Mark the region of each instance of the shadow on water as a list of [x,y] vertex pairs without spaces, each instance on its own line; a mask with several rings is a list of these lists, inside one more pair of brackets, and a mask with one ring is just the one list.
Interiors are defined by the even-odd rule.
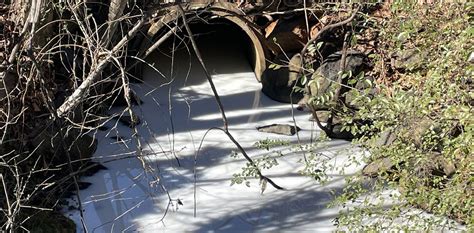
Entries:
[[[138,130],[146,155],[144,161],[147,172],[145,172],[141,160],[126,157],[134,154],[135,143],[131,129],[119,124],[108,132],[98,132],[99,146],[96,156],[108,169],[84,180],[92,183],[91,187],[80,192],[84,207],[85,222],[92,232],[141,231],[153,232],[157,230],[206,232],[214,230],[236,232],[280,230],[287,231],[319,229],[331,229],[331,220],[337,213],[336,209],[327,210],[326,205],[331,199],[328,188],[322,187],[310,179],[299,175],[301,154],[289,152],[287,156],[281,158],[279,166],[265,174],[289,190],[277,191],[270,188],[262,195],[257,181],[253,179],[250,189],[244,185],[229,186],[232,174],[239,172],[246,162],[242,157],[232,158],[228,155],[236,148],[221,131],[212,131],[206,136],[199,154],[196,154],[204,134],[209,128],[222,126],[222,119],[206,78],[195,57],[191,56],[182,42],[174,41],[178,47],[173,54],[169,48],[174,44],[172,39],[159,51],[152,55],[147,62],[154,63],[155,70],[149,67],[144,69],[144,83],[132,87],[144,103],[134,108],[142,120]],[[253,158],[269,152],[255,149],[253,145],[256,141],[267,138],[288,140],[297,143],[297,136],[279,136],[257,132],[255,126],[270,123],[291,123],[291,107],[287,104],[276,103],[263,95],[248,60],[249,40],[234,27],[213,25],[207,33],[203,28],[198,28],[198,44],[218,90],[230,123],[231,132]],[[301,142],[310,142],[312,124],[304,113],[296,112],[297,124],[303,129],[300,133]],[[342,175],[331,180],[334,189],[340,189],[344,178]],[[118,143],[108,137],[115,134],[125,139],[124,143]],[[346,143],[335,141],[328,145],[332,148],[344,147]],[[196,193],[194,189],[194,167],[196,163]],[[76,212],[71,217],[79,224],[79,218]],[[109,127],[117,123],[109,121]],[[192,217],[195,209],[198,216]],[[111,109],[117,112],[123,109]],[[155,71],[160,71],[166,78]],[[159,221],[166,214],[164,221]]]

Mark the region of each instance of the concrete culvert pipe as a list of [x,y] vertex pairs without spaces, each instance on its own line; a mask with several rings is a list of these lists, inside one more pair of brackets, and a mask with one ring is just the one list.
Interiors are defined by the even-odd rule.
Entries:
[[[268,51],[261,42],[264,40],[263,35],[261,35],[248,25],[250,23],[246,19],[230,14],[224,10],[208,10],[210,11],[200,15],[198,19],[192,20],[189,24],[193,33],[200,43],[210,43],[209,40],[215,43],[224,45],[230,49],[236,48],[245,54],[245,58],[249,63],[254,71],[257,80],[261,82],[261,77],[266,67],[266,56]],[[152,40],[144,39],[140,47],[140,51],[144,52],[163,35],[170,30],[166,23],[171,25],[177,20],[181,24],[181,18],[177,15],[165,17],[166,19],[151,25],[147,33]],[[176,34],[178,37],[185,38],[188,36],[185,32]],[[159,47],[169,46],[170,40],[168,40],[168,45],[164,45]],[[200,51],[205,55],[207,51]],[[189,18],[194,15],[188,15]]]

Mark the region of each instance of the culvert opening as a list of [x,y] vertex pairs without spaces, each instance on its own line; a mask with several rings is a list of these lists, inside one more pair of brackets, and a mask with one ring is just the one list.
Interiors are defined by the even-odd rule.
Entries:
[[[255,64],[255,52],[253,48],[253,44],[251,40],[241,28],[228,20],[220,18],[207,21],[207,22],[200,21],[191,23],[190,27],[195,37],[198,46],[205,48],[200,52],[204,55],[217,55],[215,54],[207,54],[209,51],[209,47],[215,47],[226,50],[236,50],[243,54],[248,64],[254,68]],[[222,50],[220,52],[225,55]]]
[[[218,73],[227,72],[239,72],[242,67],[235,67],[235,70],[220,70],[218,66],[226,61],[235,62],[235,56],[244,61],[254,72],[257,80],[260,81],[260,77],[265,65],[265,58],[262,46],[249,27],[240,25],[240,23],[234,19],[220,18],[214,18],[210,15],[204,15],[201,20],[195,20],[189,23],[190,27],[200,51],[207,66],[208,66]],[[184,56],[191,56],[195,60],[195,55],[188,36],[183,26],[181,33],[180,31],[175,36],[168,39],[159,47],[159,53],[168,57],[176,56],[173,62],[184,62],[178,59],[190,60]],[[161,36],[167,32],[168,28],[160,30],[163,32],[158,33],[154,41],[158,40]],[[152,58],[146,60],[157,63],[155,54]],[[232,67],[226,66],[228,69]],[[208,70],[212,73],[213,70]]]

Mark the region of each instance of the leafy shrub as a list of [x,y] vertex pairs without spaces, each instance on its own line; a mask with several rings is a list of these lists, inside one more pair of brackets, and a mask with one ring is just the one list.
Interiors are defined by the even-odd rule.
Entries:
[[[367,149],[370,153],[367,163],[376,163],[387,157],[391,163],[390,168],[379,169],[377,176],[378,181],[368,186],[362,184],[362,176],[352,180],[349,191],[338,199],[338,203],[346,203],[372,191],[379,200],[383,200],[382,190],[389,188],[397,190],[398,203],[390,207],[384,206],[384,200],[378,204],[379,209],[374,209],[373,202],[365,202],[361,205],[353,208],[338,220],[341,225],[357,226],[357,222],[367,222],[363,216],[368,217],[378,215],[380,220],[371,224],[359,225],[366,230],[390,229],[395,226],[380,223],[395,220],[406,207],[415,206],[437,215],[447,216],[472,228],[474,223],[473,209],[474,201],[473,197],[474,147],[474,118],[472,105],[474,101],[473,84],[474,64],[468,62],[468,58],[474,50],[474,31],[472,16],[467,13],[474,8],[472,3],[462,4],[412,5],[393,4],[390,9],[391,16],[387,19],[378,21],[377,26],[379,44],[376,52],[370,56],[374,65],[373,70],[367,74],[375,77],[377,93],[374,97],[368,96],[363,92],[356,92],[355,101],[360,108],[353,114],[344,116],[345,129],[363,135],[354,142]],[[411,220],[415,219],[422,220],[398,226],[409,229],[428,229],[444,222],[440,220],[431,221],[416,215],[407,215]],[[370,125],[351,124],[355,119],[368,120]],[[387,142],[387,137],[393,138]]]

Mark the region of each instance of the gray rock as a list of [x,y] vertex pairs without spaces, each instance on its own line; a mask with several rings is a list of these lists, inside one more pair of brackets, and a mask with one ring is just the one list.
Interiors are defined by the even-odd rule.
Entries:
[[391,130],[387,130],[382,132],[377,140],[376,145],[379,146],[386,146],[390,145],[395,141],[396,137],[396,133],[393,133],[395,132]]
[[380,158],[373,161],[367,165],[363,168],[362,173],[363,175],[371,177],[375,177],[379,175],[380,173],[385,172],[392,168],[395,164],[392,160],[391,158]]
[[[334,81],[337,81],[340,69],[341,57],[340,53],[336,53],[331,55],[327,58],[326,62],[321,65],[315,72],[312,78],[316,80],[319,84],[320,89],[318,87],[317,92],[312,94],[325,94],[334,83]],[[346,59],[346,66],[345,68],[346,72],[351,71],[354,77],[362,70],[365,60],[365,56],[361,54],[347,54]]]
[[456,172],[456,168],[453,162],[449,158],[445,158],[441,153],[437,152],[432,152],[426,155],[426,158],[421,160],[417,159],[413,159],[409,162],[410,166],[414,168],[414,173],[417,177],[422,178],[430,177],[434,175],[437,176],[445,176],[450,177]]
[[392,55],[391,64],[393,68],[398,69],[415,69],[423,65],[424,61],[424,57],[426,57],[427,52],[421,52],[415,49],[407,49],[405,50],[399,51],[395,53]]
[[[311,85],[307,87],[311,92],[312,96],[322,96],[329,93],[336,87],[335,83],[337,82],[339,74],[340,69],[341,57],[341,53],[334,53],[328,57],[324,63],[314,72],[311,79],[315,81]],[[346,72],[352,72],[353,78],[363,70],[365,63],[365,55],[356,53],[351,53],[346,55],[346,66],[345,68]],[[341,94],[347,93],[347,88],[341,88]],[[315,108],[319,108],[327,106],[327,104],[323,104],[325,105],[314,106]],[[343,79],[343,83],[347,85],[347,79]]]
[[[316,114],[318,118],[321,123],[326,123],[328,120],[330,115],[331,115],[330,111],[316,111]],[[311,121],[315,121],[314,117],[312,114],[309,119]]]
[[351,89],[344,93],[343,95],[346,105],[357,109],[362,107],[365,103],[361,103],[361,101],[359,98],[362,92],[365,97],[367,97],[371,98],[377,95],[377,93],[378,89],[374,88],[373,82],[374,84],[374,78],[372,77],[364,77],[363,79],[356,82],[355,86],[352,86],[356,89]]
[[446,158],[440,154],[434,153],[431,158],[431,162],[432,161],[436,164],[435,168],[435,172],[442,173],[440,174],[445,175],[448,177],[452,176],[456,171],[456,168],[454,164],[450,159]]
[[261,132],[272,133],[286,135],[291,136],[295,134],[296,134],[296,132],[300,131],[300,128],[296,126],[284,124],[270,124],[272,125],[260,126],[262,127],[257,127],[257,130]]

